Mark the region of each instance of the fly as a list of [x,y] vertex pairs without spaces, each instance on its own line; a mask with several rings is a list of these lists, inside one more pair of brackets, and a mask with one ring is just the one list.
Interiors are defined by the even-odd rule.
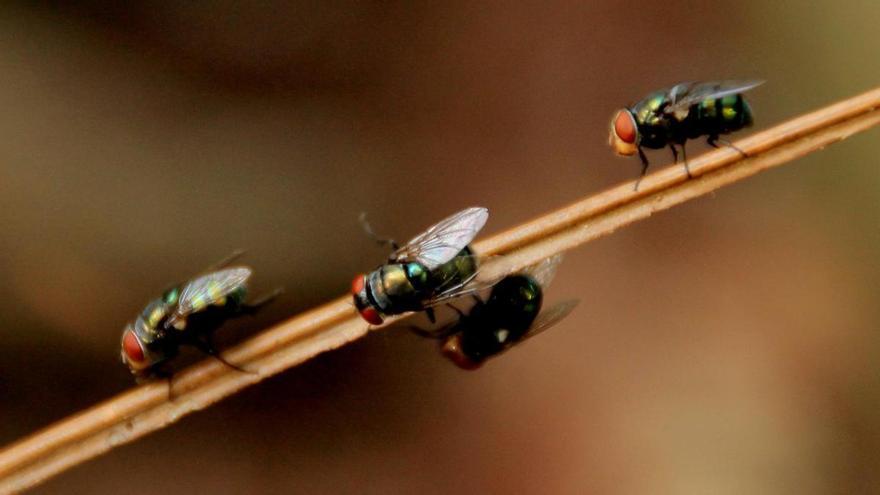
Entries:
[[218,265],[220,268],[168,289],[158,298],[150,302],[133,322],[128,323],[123,332],[121,342],[121,360],[139,380],[155,375],[166,374],[159,368],[169,360],[177,355],[181,345],[189,345],[239,371],[245,371],[224,360],[213,345],[213,334],[225,321],[246,314],[253,314],[264,305],[271,301],[281,290],[276,291],[253,302],[246,302],[247,283],[252,274],[252,269],[243,266],[223,268],[241,253],[237,253]]
[[681,149],[685,169],[691,178],[685,147],[686,140],[706,136],[709,146],[718,147],[718,142],[732,147],[745,156],[743,152],[719,136],[737,131],[753,124],[752,111],[741,94],[763,83],[756,80],[744,81],[692,82],[680,83],[670,88],[654,92],[631,107],[619,110],[611,121],[609,143],[617,154],[628,156],[638,153],[642,163],[641,175],[635,185],[635,190],[650,165],[642,148],[661,149],[668,146],[672,151],[674,161],[678,163],[678,145]]
[[385,316],[414,311],[425,311],[433,322],[434,316],[432,307],[459,296],[463,292],[471,290],[468,285],[477,276],[477,257],[468,246],[488,219],[488,209],[480,207],[471,207],[450,216],[431,227],[401,247],[391,240],[378,238],[362,218],[366,231],[380,243],[391,245],[394,251],[385,263],[368,274],[357,275],[352,282],[352,293],[355,306],[364,320],[375,325],[382,324]]
[[500,354],[557,323],[567,316],[577,306],[578,301],[566,301],[555,305],[549,309],[542,311],[543,293],[553,278],[562,256],[558,255],[547,259],[520,272],[508,275],[492,286],[489,296],[485,301],[474,294],[475,304],[466,313],[452,306],[459,314],[458,320],[446,327],[433,332],[420,329],[413,329],[420,335],[441,339],[441,352],[460,368],[471,370],[479,367],[488,359]]

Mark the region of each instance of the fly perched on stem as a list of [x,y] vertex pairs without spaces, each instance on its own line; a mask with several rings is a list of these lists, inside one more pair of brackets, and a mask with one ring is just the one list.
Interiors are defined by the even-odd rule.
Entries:
[[568,315],[577,306],[578,301],[564,301],[542,312],[544,290],[549,286],[563,257],[559,254],[546,259],[521,271],[507,275],[491,286],[491,290],[485,300],[474,294],[475,304],[465,312],[450,304],[450,307],[458,313],[458,319],[436,330],[427,330],[416,327],[409,327],[420,336],[441,340],[441,353],[461,368],[471,370],[478,368],[488,359],[499,355],[525,340],[556,324]]
[[362,318],[371,324],[378,325],[384,321],[384,316],[400,314],[413,311],[425,311],[429,318],[434,321],[433,307],[474,289],[471,285],[478,273],[478,258],[468,246],[488,219],[488,209],[480,207],[471,207],[450,216],[434,225],[401,247],[392,240],[376,236],[361,215],[361,220],[368,234],[381,244],[388,245],[395,249],[386,262],[368,274],[358,274],[353,281],[351,290],[355,305]]
[[738,131],[753,124],[752,111],[741,94],[763,83],[763,81],[750,80],[745,81],[695,82],[680,83],[670,88],[654,92],[631,107],[622,109],[615,113],[610,126],[609,143],[617,154],[625,156],[639,155],[642,165],[640,178],[634,186],[636,190],[642,177],[646,174],[649,163],[642,148],[661,149],[668,146],[672,152],[674,161],[678,163],[678,151],[676,146],[680,147],[685,168],[690,178],[685,142],[706,135],[709,146],[718,147],[718,142],[732,147],[745,156],[743,151],[722,139],[720,135]]
[[247,371],[225,360],[216,349],[213,342],[213,334],[225,321],[246,314],[254,314],[278,295],[281,289],[246,303],[247,283],[253,272],[246,266],[228,267],[242,252],[236,252],[201,275],[167,290],[158,298],[150,302],[133,322],[128,323],[123,332],[121,342],[121,359],[139,381],[155,376],[171,376],[162,366],[178,354],[180,346],[187,345],[215,358],[227,366],[242,372]]

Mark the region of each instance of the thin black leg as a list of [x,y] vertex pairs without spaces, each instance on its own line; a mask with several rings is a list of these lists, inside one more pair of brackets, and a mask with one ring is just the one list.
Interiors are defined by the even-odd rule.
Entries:
[[425,313],[427,317],[432,324],[436,324],[436,315],[434,310],[435,309],[430,307],[425,309]]
[[678,153],[676,148],[674,144],[670,143],[669,146],[673,156],[673,163],[678,163]]
[[413,325],[406,327],[412,332],[421,337],[431,339],[442,339],[447,337],[455,332],[456,324],[451,324],[435,330],[429,330]]
[[251,374],[256,374],[256,373],[249,371],[231,363],[224,359],[220,353],[215,348],[210,340],[210,337],[207,337],[203,340],[195,339],[192,345],[202,352],[216,359],[231,369],[244,373]]
[[718,144],[719,142],[735,150],[741,154],[744,158],[748,158],[748,154],[738,147],[729,141],[723,139],[718,136],[710,136],[707,141],[709,145],[715,148],[719,148]]
[[693,177],[690,170],[688,160],[687,158],[686,147],[685,143],[681,143],[683,162],[684,160],[684,165],[687,175],[689,179],[692,179]]
[[173,375],[169,374],[166,379],[167,383],[167,397],[169,402],[173,402],[176,398],[176,397],[173,390]]
[[140,375],[136,376],[136,382],[139,384],[145,383],[154,380],[164,380],[167,384],[167,395],[169,402],[173,402],[176,398],[173,391],[173,373],[160,365],[159,368],[152,369],[148,375]]
[[466,316],[465,315],[460,309],[455,306],[451,304],[446,304],[446,306],[450,308],[456,312],[460,318],[464,318]]
[[641,147],[638,147],[638,152],[640,159],[642,163],[642,167],[641,172],[639,177],[634,185],[634,191],[637,191],[641,181],[646,174],[649,164],[648,160]]
[[397,251],[399,247],[395,240],[377,235],[367,220],[366,212],[362,212],[359,216],[359,221],[366,234],[381,246],[389,246],[393,251]]

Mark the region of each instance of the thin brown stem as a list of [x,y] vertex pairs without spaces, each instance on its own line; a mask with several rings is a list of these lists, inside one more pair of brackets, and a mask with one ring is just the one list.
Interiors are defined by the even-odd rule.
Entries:
[[[84,461],[175,422],[187,414],[204,408],[242,389],[327,351],[335,349],[367,334],[370,328],[356,316],[349,297],[343,297],[274,326],[225,352],[224,358],[257,372],[253,374],[238,373],[211,359],[200,362],[178,373],[174,381],[174,400],[169,400],[165,381],[142,385],[68,418],[0,450],[0,493],[24,490]],[[691,160],[690,168],[695,178],[689,181],[682,166],[671,166],[645,177],[638,191],[633,192],[633,182],[622,184],[535,219],[477,243],[474,248],[483,255],[506,254],[486,261],[484,271],[491,273],[507,273],[613,232],[617,229],[683,202],[823,148],[880,123],[880,87],[871,91],[799,117],[739,141],[734,145],[748,154],[746,159],[736,150],[725,147]]]

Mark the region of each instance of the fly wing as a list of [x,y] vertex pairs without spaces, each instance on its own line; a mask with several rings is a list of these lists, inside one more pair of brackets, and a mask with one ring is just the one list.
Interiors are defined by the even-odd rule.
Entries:
[[544,310],[539,314],[526,334],[519,341],[530,338],[540,333],[556,324],[569,315],[574,308],[579,304],[580,300],[567,300],[559,303],[548,309]]
[[679,84],[670,89],[668,95],[670,103],[665,112],[682,118],[686,116],[691,106],[704,100],[718,98],[747,91],[763,84],[764,80],[727,80],[721,81],[685,83]]
[[488,217],[488,209],[480,207],[472,207],[461,211],[439,222],[411,240],[404,246],[391,255],[390,261],[397,262],[417,261],[432,270],[454,258],[459,252],[471,242],[484,225]]
[[213,272],[192,280],[185,285],[180,296],[174,316],[178,319],[199,311],[213,304],[217,303],[234,291],[244,285],[252,274],[251,269],[244,267],[236,267]]
[[[425,307],[431,307],[443,304],[451,300],[485,291],[491,288],[511,273],[506,273],[489,276],[481,276],[482,272],[478,270],[456,285],[448,287],[440,287],[438,292],[429,300],[423,303]],[[548,287],[555,276],[558,267],[564,258],[564,254],[558,254],[540,261],[523,269],[518,272],[526,274],[533,278],[544,290]],[[493,259],[497,260],[499,256],[495,255]]]
[[466,278],[454,285],[442,289],[430,298],[422,303],[425,308],[434,307],[465,296],[478,293],[488,289],[495,285],[500,279],[485,281],[478,281],[479,269]]
[[564,254],[557,254],[529,266],[521,271],[533,278],[540,285],[542,289],[546,289],[550,284],[555,276],[558,267],[564,258]]

